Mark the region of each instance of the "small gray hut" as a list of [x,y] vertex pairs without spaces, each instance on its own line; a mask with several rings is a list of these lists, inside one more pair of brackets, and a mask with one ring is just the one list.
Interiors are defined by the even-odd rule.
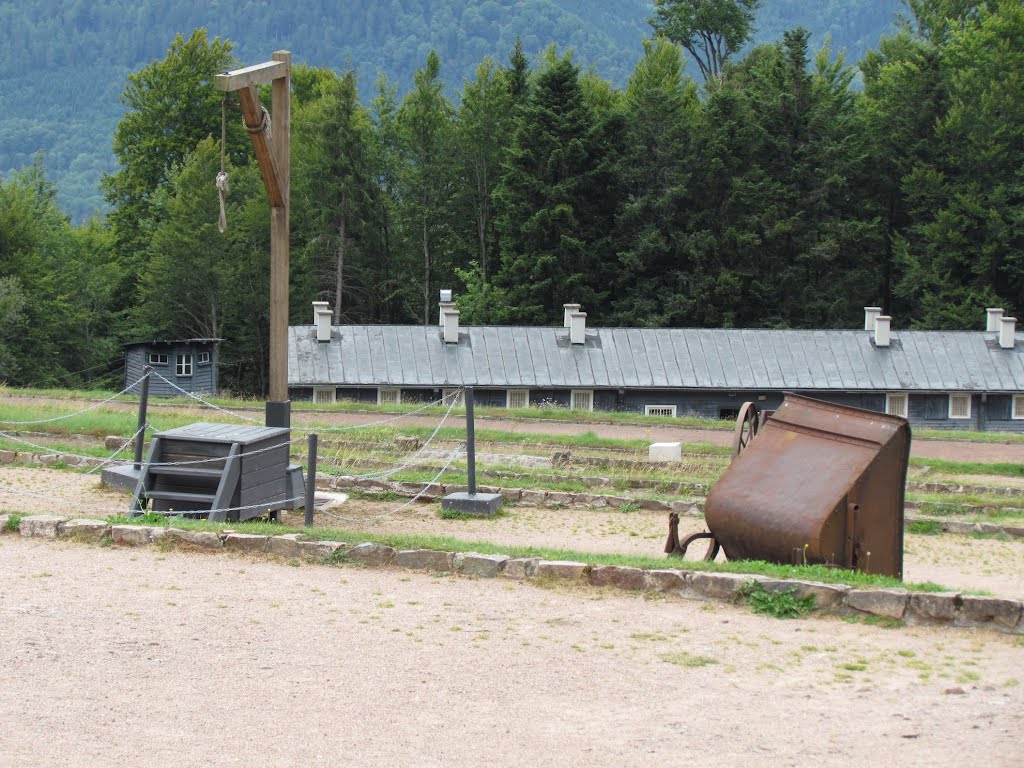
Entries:
[[179,394],[167,381],[171,382],[187,392],[216,395],[218,391],[217,370],[218,350],[221,339],[209,338],[142,341],[125,344],[125,387],[142,378],[144,367],[148,365],[160,376],[153,376],[150,383],[150,395],[160,397],[171,397]]

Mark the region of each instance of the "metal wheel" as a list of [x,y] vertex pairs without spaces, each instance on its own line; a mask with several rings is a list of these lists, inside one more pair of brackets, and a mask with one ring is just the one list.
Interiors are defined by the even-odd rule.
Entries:
[[745,402],[740,409],[737,418],[733,443],[733,457],[737,456],[741,451],[747,447],[756,435],[760,424],[757,405],[752,402]]
[[698,532],[688,536],[680,542],[677,552],[678,557],[684,558],[689,545],[698,540],[703,539],[708,539],[709,541],[706,551],[701,559],[709,562],[715,560],[720,550],[720,544],[710,532]]

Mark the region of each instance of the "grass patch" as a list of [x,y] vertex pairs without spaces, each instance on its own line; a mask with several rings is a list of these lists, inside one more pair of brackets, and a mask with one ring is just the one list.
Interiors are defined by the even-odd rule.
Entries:
[[963,462],[925,458],[912,458],[909,463],[913,466],[927,466],[937,473],[955,475],[993,475],[1011,477],[1024,477],[1024,464],[1014,463],[1003,463]]
[[845,622],[852,624],[860,624],[890,629],[902,628],[905,624],[903,620],[888,616],[868,615],[851,615],[842,617]]
[[22,517],[21,513],[14,512],[9,514],[8,519],[5,521],[3,529],[6,532],[12,532],[10,533],[18,532]]
[[739,589],[739,594],[744,597],[753,612],[757,614],[772,616],[779,619],[796,618],[809,614],[815,607],[814,595],[808,595],[801,597],[795,596],[796,588],[786,591],[769,591],[754,580],[749,580]]
[[912,522],[907,526],[906,531],[911,534],[928,535],[939,535],[943,533],[942,525],[940,522],[931,520],[918,520]]
[[682,650],[682,652],[670,653],[660,655],[661,660],[676,665],[688,668],[697,668],[717,664],[717,660],[711,657],[703,655],[691,654]]

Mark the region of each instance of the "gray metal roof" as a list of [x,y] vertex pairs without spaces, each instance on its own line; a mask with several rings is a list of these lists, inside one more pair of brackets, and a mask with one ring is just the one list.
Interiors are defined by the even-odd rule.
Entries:
[[331,342],[317,342],[314,326],[294,326],[289,329],[288,385],[447,387],[463,385],[505,388],[676,388],[722,390],[779,390],[1024,392],[1024,337],[1018,333],[1014,350],[1000,349],[993,334],[974,331],[895,331],[890,348],[875,348],[870,332],[859,330],[792,330],[587,328],[585,345],[571,345],[567,328],[539,327],[461,327],[458,344],[444,344],[438,326],[360,326],[333,326]]

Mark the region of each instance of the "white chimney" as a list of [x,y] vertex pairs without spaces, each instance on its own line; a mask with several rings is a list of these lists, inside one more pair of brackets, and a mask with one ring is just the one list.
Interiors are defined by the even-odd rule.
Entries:
[[871,331],[875,329],[875,319],[882,314],[882,310],[880,307],[864,307],[865,315],[865,319],[864,330]]
[[444,316],[447,311],[454,310],[456,306],[455,302],[447,301],[443,301],[439,303],[439,326],[442,330],[444,327]]
[[575,345],[581,345],[585,343],[585,333],[587,312],[573,311],[569,317],[570,323],[569,327],[571,343]]
[[891,340],[891,316],[878,315],[875,320],[875,343],[876,347],[889,347]]
[[444,309],[442,315],[443,326],[442,326],[444,343],[458,343],[459,333],[459,318],[460,312],[456,309]]
[[563,304],[564,315],[563,320],[563,327],[567,328],[571,327],[571,315],[580,311],[581,305],[579,304]]
[[329,310],[329,302],[325,301],[312,301],[313,311],[313,325],[316,325],[318,321],[318,314],[321,309],[328,308]]
[[316,311],[316,336],[318,342],[330,342],[331,338],[331,330],[332,312],[329,307],[319,307]]
[[1015,345],[1016,321],[1016,317],[1002,317],[1000,322],[999,335],[999,346],[1003,349],[1013,349]]
[[991,333],[999,333],[1000,331],[1001,320],[1004,314],[1004,308],[986,308],[986,332]]

